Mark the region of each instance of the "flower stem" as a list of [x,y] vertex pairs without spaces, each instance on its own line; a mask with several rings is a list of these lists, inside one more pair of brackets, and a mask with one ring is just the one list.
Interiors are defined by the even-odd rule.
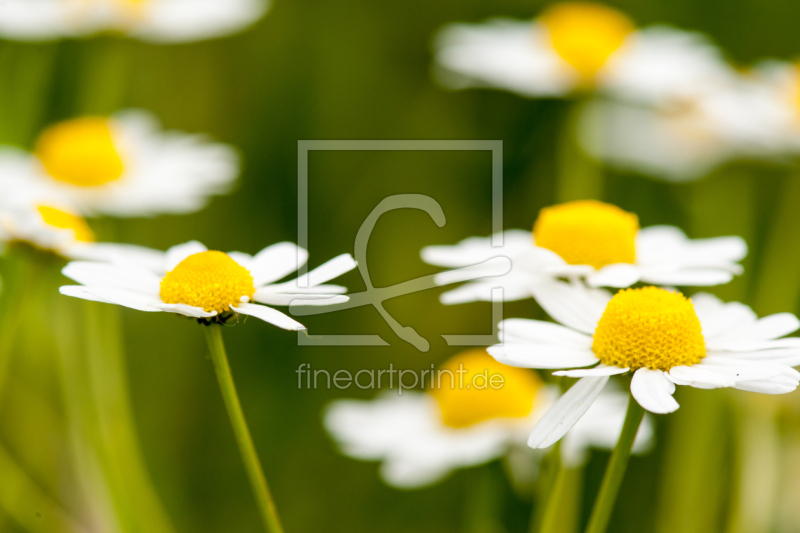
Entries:
[[204,329],[222,394],[234,431],[253,492],[259,506],[268,533],[284,533],[278,516],[277,511],[258,457],[253,441],[244,416],[228,362],[221,331],[221,324],[211,324]]
[[538,533],[572,533],[578,530],[578,526],[580,510],[580,496],[583,472],[582,468],[570,468],[565,466],[561,460],[542,518]]
[[607,528],[624,475],[638,429],[644,416],[644,410],[632,396],[630,396],[624,424],[618,442],[614,449],[609,463],[585,533],[605,533]]
[[579,144],[579,133],[580,121],[588,102],[585,97],[569,103],[570,106],[559,142],[557,154],[558,160],[558,179],[556,185],[556,198],[559,203],[577,200],[594,199],[601,199],[603,192],[603,172],[601,166],[586,153]]

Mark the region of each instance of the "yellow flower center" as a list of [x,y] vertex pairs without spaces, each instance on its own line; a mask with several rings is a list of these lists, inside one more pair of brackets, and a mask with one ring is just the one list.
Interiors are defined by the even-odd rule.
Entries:
[[54,228],[61,230],[71,230],[74,234],[75,240],[81,242],[94,242],[95,238],[93,232],[87,223],[84,218],[57,208],[49,206],[41,205],[37,209],[44,223]]
[[585,83],[591,81],[613,53],[619,49],[626,37],[635,30],[635,25],[626,15],[615,9],[599,4],[587,2],[565,2],[552,7],[539,16],[539,21],[548,28],[553,48],[562,59],[576,69]]
[[217,311],[219,314],[231,310],[229,306],[248,301],[255,293],[254,281],[249,271],[240,265],[226,254],[218,251],[206,251],[189,256],[180,263],[161,280],[160,295],[163,302],[171,304],[184,304],[202,308],[207,312]]
[[50,127],[41,134],[37,142],[35,152],[51,177],[62,182],[81,187],[95,187],[117,180],[122,176],[124,168],[122,160],[115,146],[110,126],[106,119],[97,117],[86,117],[63,122]]
[[585,200],[566,203],[542,209],[534,225],[533,232],[536,245],[553,251],[569,264],[578,265],[590,265],[598,269],[610,264],[635,262],[635,238],[639,228],[638,217],[615,206],[594,200]]
[[534,406],[533,400],[542,383],[535,373],[527,369],[506,366],[496,362],[484,349],[475,349],[457,355],[445,362],[435,374],[434,389],[430,392],[440,406],[444,425],[456,428],[468,427],[478,423],[497,418],[521,418],[529,416]]
[[637,289],[626,289],[619,292],[609,302],[595,331],[592,349],[603,364],[620,367],[657,369],[666,371],[675,366],[697,364],[705,357],[706,353],[700,322],[694,310],[692,302],[681,294],[654,287],[645,287]]

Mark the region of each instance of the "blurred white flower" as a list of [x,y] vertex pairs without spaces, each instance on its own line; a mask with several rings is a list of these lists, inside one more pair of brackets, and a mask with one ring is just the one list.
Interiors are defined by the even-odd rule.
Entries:
[[210,195],[226,193],[235,182],[239,172],[239,158],[234,149],[225,145],[210,143],[202,136],[160,130],[158,123],[148,112],[126,110],[109,118],[89,117],[74,119],[51,126],[40,135],[33,154],[10,147],[0,148],[0,185],[4,192],[0,205],[69,205],[84,215],[104,215],[125,217],[154,215],[164,213],[186,213],[198,210],[205,206]]
[[[501,365],[488,356],[485,350],[475,350],[456,355],[441,368],[455,373],[462,367],[464,379],[461,383],[447,375],[429,392],[403,392],[402,396],[387,390],[371,401],[338,400],[331,403],[325,413],[325,426],[344,454],[356,459],[382,462],[381,475],[385,482],[397,488],[414,489],[437,482],[456,469],[484,464],[513,452],[514,448],[524,446],[525,439],[537,421],[552,405],[558,396],[557,388],[542,384],[534,372]],[[589,448],[612,449],[621,431],[626,409],[626,396],[620,393],[608,392],[599,398],[589,417],[568,434],[562,447],[562,458],[567,468],[575,468],[584,463]],[[470,387],[472,376],[481,375],[503,375],[503,387],[479,389]],[[635,452],[645,451],[652,441],[652,427],[647,419],[636,437]]]
[[238,252],[209,251],[203,244],[193,241],[170,248],[167,252],[145,251],[139,248],[110,245],[87,253],[94,261],[72,261],[63,270],[64,275],[81,284],[61,287],[62,294],[88,300],[119,305],[142,311],[175,313],[204,320],[223,321],[237,314],[250,315],[287,330],[304,330],[304,326],[287,315],[268,306],[309,305],[330,305],[348,301],[344,287],[324,283],[355,268],[356,263],[348,253],[338,256],[295,280],[277,282],[306,264],[308,252],[292,243],[279,243],[266,248],[254,256]]
[[436,61],[441,81],[452,88],[487,87],[507,90],[528,97],[561,97],[577,91],[596,89],[634,100],[655,101],[704,92],[731,75],[718,50],[702,35],[664,27],[637,28],[625,14],[604,5],[586,2],[565,2],[551,7],[532,21],[498,19],[479,24],[453,24],[441,29],[435,40]]
[[33,207],[17,207],[9,209],[0,209],[0,243],[25,243],[45,251],[49,251],[65,257],[71,257],[81,249],[91,247],[95,239],[94,233],[84,218],[67,208],[41,205]]
[[636,215],[624,211],[615,206],[592,200],[565,203],[541,210],[532,232],[521,230],[510,230],[503,233],[503,247],[492,247],[492,238],[471,237],[453,246],[427,246],[421,252],[422,259],[429,264],[456,269],[440,273],[434,278],[438,286],[466,280],[482,272],[488,259],[500,256],[508,257],[512,264],[510,272],[501,276],[494,276],[487,270],[484,277],[442,294],[441,301],[446,304],[462,303],[481,300],[490,301],[492,288],[503,287],[503,300],[510,301],[532,297],[536,284],[558,278],[583,279],[591,286],[626,287],[641,282],[660,285],[707,286],[726,283],[743,270],[738,263],[747,253],[747,246],[743,239],[734,236],[709,239],[689,239],[680,229],[670,226],[656,226],[640,229]]
[[588,153],[610,165],[673,181],[687,181],[703,177],[720,165],[732,159],[779,159],[800,149],[800,77],[796,66],[784,63],[766,62],[747,73],[740,74],[711,91],[685,99],[679,99],[652,106],[639,105],[618,101],[597,100],[585,107],[579,123],[579,136],[581,144]]
[[198,41],[233,34],[251,25],[265,14],[269,6],[268,0],[4,0],[0,6],[0,36],[9,39],[37,41],[91,35],[103,32],[120,32],[133,38],[156,43],[172,43]]
[[543,448],[554,444],[581,419],[601,392],[611,376],[632,373],[631,394],[644,409],[654,413],[671,413],[680,407],[672,395],[677,384],[704,389],[727,387],[768,394],[784,394],[797,389],[800,373],[790,367],[800,364],[800,338],[783,338],[800,328],[800,321],[791,313],[781,313],[759,319],[749,307],[739,303],[724,303],[709,294],[697,294],[691,300],[678,293],[655,287],[621,290],[614,297],[606,291],[557,281],[537,286],[535,296],[538,302],[557,323],[511,318],[500,323],[502,344],[488,348],[489,353],[501,363],[528,368],[566,369],[553,374],[581,379],[540,419],[527,442],[532,448]]

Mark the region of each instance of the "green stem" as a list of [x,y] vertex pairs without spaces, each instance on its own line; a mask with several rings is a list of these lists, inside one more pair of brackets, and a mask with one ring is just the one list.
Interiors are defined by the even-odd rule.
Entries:
[[618,442],[614,449],[609,463],[585,533],[605,533],[607,528],[624,475],[638,429],[644,416],[644,410],[632,396],[630,396],[624,424]]
[[603,174],[601,166],[587,155],[578,143],[579,125],[581,118],[586,107],[589,103],[587,99],[580,99],[571,103],[563,128],[558,149],[558,179],[556,185],[556,196],[558,203],[586,199],[601,199],[603,192]]
[[800,237],[800,211],[797,207],[800,196],[800,175],[796,173],[787,177],[774,212],[764,250],[760,259],[757,283],[753,309],[760,315],[787,311],[792,313],[797,310],[800,291],[800,247],[795,245]]
[[541,522],[538,533],[572,533],[577,531],[580,511],[580,500],[583,472],[582,468],[567,468],[561,461]]
[[269,533],[283,533],[283,529],[254,445],[236,390],[225,349],[221,330],[222,326],[218,324],[211,324],[204,328],[211,355],[224,401],[230,418],[246,470],[266,528]]
[[119,312],[117,308],[101,309],[100,304],[87,303],[87,342],[86,359],[88,367],[89,386],[93,396],[94,410],[97,416],[106,468],[117,490],[116,499],[119,507],[128,509],[127,515],[132,516],[139,531],[150,533],[170,533],[174,531],[169,518],[162,505],[148,473],[140,446],[132,411],[124,354],[121,341],[121,332]]
[[25,319],[29,314],[35,290],[41,281],[42,265],[35,257],[29,257],[25,250],[10,254],[10,263],[6,271],[6,277],[2,292],[3,300],[0,312],[0,392],[4,387],[12,352]]

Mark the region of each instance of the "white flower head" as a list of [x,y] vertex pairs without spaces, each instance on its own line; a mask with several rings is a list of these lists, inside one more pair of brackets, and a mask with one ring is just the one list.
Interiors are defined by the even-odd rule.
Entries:
[[[414,489],[437,482],[456,469],[480,465],[504,456],[523,443],[536,422],[550,407],[558,396],[557,388],[543,384],[532,371],[500,365],[481,349],[458,354],[443,365],[442,370],[451,371],[427,392],[404,392],[402,396],[387,390],[372,401],[338,400],[329,405],[325,414],[325,426],[344,454],[357,459],[382,462],[381,475],[385,482],[397,488]],[[593,415],[569,434],[562,449],[562,457],[568,467],[577,468],[584,462],[589,447],[612,449],[621,432],[626,406],[625,395],[607,391],[592,410]],[[651,442],[652,428],[648,419],[642,426],[634,446],[637,453],[646,450]],[[503,377],[502,387],[492,388],[487,381],[498,375]],[[459,369],[463,370],[463,381],[459,381]]]
[[89,300],[119,305],[142,311],[176,313],[204,321],[215,320],[223,321],[236,314],[250,315],[287,330],[304,330],[305,326],[270,306],[307,305],[329,305],[347,302],[346,288],[324,283],[355,268],[356,263],[349,254],[340,255],[294,280],[278,282],[283,278],[299,269],[308,260],[308,252],[294,244],[285,242],[269,246],[254,256],[239,252],[210,251],[199,242],[193,241],[170,248],[167,252],[111,245],[88,254],[94,261],[72,261],[63,270],[64,275],[81,284],[61,287],[61,294]]
[[729,71],[716,48],[700,35],[663,27],[640,29],[623,13],[604,5],[587,2],[564,2],[551,7],[532,22],[500,19],[480,24],[453,24],[442,29],[436,38],[436,60],[443,82],[453,88],[490,87],[508,90],[527,97],[565,96],[573,92],[594,88],[635,100],[654,101],[701,92],[729,76]]
[[39,249],[55,253],[64,257],[71,257],[81,249],[93,246],[95,236],[85,219],[68,208],[45,205],[38,206],[14,207],[0,210],[0,243],[25,243]]
[[579,141],[588,153],[607,164],[619,168],[632,170],[670,181],[689,181],[703,177],[729,160],[756,159],[780,160],[800,147],[800,76],[794,64],[762,64],[751,72],[736,75],[726,83],[699,95],[650,106],[635,105],[629,102],[597,100],[584,108],[579,123]]
[[796,390],[800,374],[791,367],[800,364],[800,338],[783,338],[800,327],[800,321],[791,313],[781,313],[759,319],[748,306],[738,303],[724,303],[709,294],[697,294],[691,300],[678,293],[655,287],[622,290],[612,297],[607,291],[563,282],[551,282],[537,286],[536,299],[557,323],[519,319],[506,320],[500,323],[502,343],[487,349],[499,362],[522,367],[563,370],[554,373],[579,379],[542,418],[529,437],[529,445],[534,448],[547,447],[559,440],[586,412],[612,375],[632,374],[630,393],[643,408],[654,413],[671,413],[680,407],[672,395],[677,384],[706,389],[726,387],[769,394],[782,394]]
[[449,304],[491,299],[491,288],[502,287],[504,300],[511,301],[531,297],[535,284],[561,278],[586,281],[590,286],[627,287],[638,282],[675,286],[708,286],[726,283],[743,270],[738,263],[747,253],[746,243],[739,237],[723,237],[708,239],[689,239],[680,229],[669,226],[656,226],[640,229],[637,216],[615,206],[592,200],[565,203],[542,209],[532,231],[512,230],[502,233],[503,246],[493,247],[494,238],[469,238],[454,246],[430,246],[422,249],[421,258],[429,264],[463,270],[442,272],[434,279],[439,286],[465,280],[467,274],[481,274],[486,267],[482,263],[493,257],[504,256],[511,260],[511,270],[505,275],[495,276],[487,270],[484,275],[489,276],[472,281],[442,295],[442,302]]
[[234,183],[239,171],[238,154],[226,145],[210,143],[201,136],[161,131],[157,122],[148,112],[126,110],[109,118],[87,117],[66,121],[50,127],[40,135],[33,154],[11,148],[0,149],[0,183],[5,193],[0,203],[20,204],[71,205],[83,215],[104,215],[124,217],[147,216],[165,213],[181,214],[195,211],[204,207],[210,196],[227,192]]
[[254,23],[265,14],[269,6],[268,0],[4,0],[0,14],[0,36],[7,39],[38,41],[91,35],[103,32],[119,32],[133,38],[156,43],[171,43],[188,42],[220,37],[238,32]]

